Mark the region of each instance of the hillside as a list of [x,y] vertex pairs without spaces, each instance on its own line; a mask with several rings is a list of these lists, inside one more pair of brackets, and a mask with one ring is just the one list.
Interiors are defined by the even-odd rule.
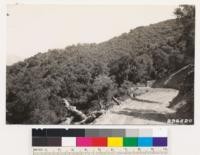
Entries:
[[[193,64],[189,64],[176,71],[163,78],[158,80],[154,83],[152,87],[157,88],[161,88],[159,87],[166,88],[173,88],[178,90],[181,89],[182,85],[183,85],[184,79],[186,79],[190,72],[194,69],[194,65]],[[193,82],[194,81],[190,81],[192,85]]]
[[159,87],[166,88],[173,88],[179,90],[179,92],[177,96],[171,101],[169,106],[168,107],[176,111],[177,112],[170,116],[173,118],[183,119],[192,119],[193,121],[194,115],[194,65],[192,64],[188,64],[190,65],[187,65],[175,72],[166,77],[156,81],[153,85],[154,88],[161,88]]
[[185,72],[185,75],[183,79],[182,77],[182,82],[180,82],[180,85],[179,90],[180,90],[178,95],[174,98],[169,106],[169,108],[173,109],[177,112],[172,116],[175,118],[180,118],[191,119],[192,121],[192,123],[194,123],[194,119],[193,121],[194,115],[194,66],[192,65],[188,66],[191,68],[190,70]]
[[175,19],[162,22],[143,27],[139,27],[129,32],[113,38],[105,42],[98,44],[80,44],[66,47],[65,49],[52,49],[45,53],[40,53],[21,62],[16,63],[11,66],[7,66],[7,90],[6,95],[7,123],[34,124],[56,124],[71,116],[72,114],[64,108],[63,98],[67,99],[69,103],[87,115],[90,111],[109,108],[112,104],[111,99],[113,96],[117,97],[124,93],[124,88],[128,85],[139,83],[145,83],[149,80],[156,80],[161,79],[179,69],[185,65],[184,59],[184,55],[179,46],[184,46],[176,43],[182,34],[183,27],[177,23]]

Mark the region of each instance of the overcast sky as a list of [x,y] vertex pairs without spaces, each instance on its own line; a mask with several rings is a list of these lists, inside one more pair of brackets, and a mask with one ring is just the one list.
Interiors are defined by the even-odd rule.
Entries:
[[138,26],[143,26],[147,25],[168,19],[175,18],[173,11],[178,6],[170,5],[154,5],[138,6],[134,5],[130,6],[93,6],[91,5],[85,6],[53,5],[8,5],[7,28],[7,64],[12,64],[12,63],[34,55],[40,52],[45,52],[49,49],[56,48],[63,48],[69,45],[80,43],[91,43],[93,42],[98,43],[119,35],[125,32],[129,32],[132,29]]

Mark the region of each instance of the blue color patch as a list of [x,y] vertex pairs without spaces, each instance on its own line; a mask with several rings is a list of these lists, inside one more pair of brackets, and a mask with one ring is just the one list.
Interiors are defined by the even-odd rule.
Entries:
[[153,145],[153,138],[149,137],[138,137],[138,147],[152,147]]

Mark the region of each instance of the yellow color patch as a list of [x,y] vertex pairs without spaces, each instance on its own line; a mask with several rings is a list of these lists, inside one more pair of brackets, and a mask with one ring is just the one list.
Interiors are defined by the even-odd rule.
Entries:
[[108,145],[108,147],[122,147],[123,145],[123,138],[121,137],[108,137],[107,141]]

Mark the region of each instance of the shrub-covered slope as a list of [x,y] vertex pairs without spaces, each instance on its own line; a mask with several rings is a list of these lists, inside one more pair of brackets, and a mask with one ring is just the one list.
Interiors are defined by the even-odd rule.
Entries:
[[121,35],[99,44],[80,44],[66,47],[65,49],[54,49],[44,53],[40,53],[21,62],[16,63],[11,66],[7,66],[7,90],[6,95],[7,123],[54,124],[59,123],[66,117],[73,115],[64,108],[63,98],[65,98],[73,105],[86,114],[91,111],[99,109],[103,107],[108,109],[112,97],[119,95],[118,90],[128,81],[134,83],[144,83],[148,80],[156,79],[160,79],[179,69],[183,66],[184,54],[180,49],[185,47],[181,42],[177,44],[177,41],[180,37],[184,28],[174,20],[170,20],[143,27],[139,27]]
[[194,66],[191,66],[191,70],[187,71],[185,74],[185,76],[180,83],[179,94],[174,98],[169,107],[177,111],[173,116],[173,118],[184,119],[192,119],[192,123],[194,122],[193,117],[194,119]]

